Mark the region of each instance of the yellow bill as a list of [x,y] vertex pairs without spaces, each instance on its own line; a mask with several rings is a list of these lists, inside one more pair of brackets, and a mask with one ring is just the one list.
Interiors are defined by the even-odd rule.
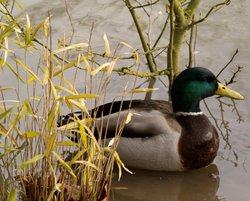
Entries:
[[223,96],[232,98],[234,99],[243,100],[244,98],[241,94],[231,89],[230,89],[227,87],[218,82],[218,88],[216,92],[215,93],[215,94]]

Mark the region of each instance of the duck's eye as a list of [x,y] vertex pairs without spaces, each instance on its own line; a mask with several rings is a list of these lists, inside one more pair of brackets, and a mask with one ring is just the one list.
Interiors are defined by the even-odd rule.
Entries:
[[201,80],[201,81],[210,82],[212,81],[212,78],[208,76],[204,76],[206,77],[202,77]]

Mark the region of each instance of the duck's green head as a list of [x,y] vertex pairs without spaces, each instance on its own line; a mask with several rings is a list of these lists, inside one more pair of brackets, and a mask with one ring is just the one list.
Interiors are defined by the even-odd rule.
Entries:
[[220,83],[212,72],[205,68],[199,67],[196,67],[187,69],[180,73],[174,81],[172,87],[171,93],[172,101],[174,112],[201,112],[199,104],[200,100],[201,100],[207,97],[212,96],[216,94],[223,96],[225,96],[236,99],[244,99],[244,97],[237,92],[230,89],[224,86]]

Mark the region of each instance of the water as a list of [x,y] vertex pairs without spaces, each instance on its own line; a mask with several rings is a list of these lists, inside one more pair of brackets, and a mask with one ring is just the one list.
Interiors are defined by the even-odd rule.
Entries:
[[[230,143],[232,146],[232,150],[224,149],[225,143],[222,139],[218,156],[215,165],[201,170],[184,173],[166,173],[138,171],[136,175],[124,175],[121,182],[114,182],[115,189],[112,191],[111,198],[118,201],[127,200],[167,200],[172,201],[179,200],[202,200],[249,201],[250,193],[249,189],[250,183],[250,141],[249,132],[250,128],[249,123],[250,117],[249,106],[250,104],[249,97],[250,86],[248,82],[250,75],[250,69],[248,68],[250,51],[250,37],[249,33],[250,27],[250,13],[248,12],[250,7],[250,1],[243,0],[241,1],[234,1],[228,6],[210,16],[203,24],[198,27],[198,34],[195,59],[195,65],[209,67],[216,74],[230,59],[237,48],[239,52],[234,61],[230,66],[232,70],[236,64],[244,67],[243,72],[237,76],[237,83],[231,86],[245,96],[245,101],[237,101],[237,105],[240,113],[244,121],[239,124],[236,122],[237,116],[228,108],[225,114],[227,119],[230,123],[231,134],[230,135]],[[68,1],[60,0],[34,0],[32,1],[24,0],[19,1],[26,11],[29,13],[32,23],[38,23],[48,15],[48,11],[53,15],[52,20],[54,47],[58,38],[63,38],[64,34],[71,35],[74,29],[74,42],[88,42],[91,27],[94,23],[94,29],[92,39],[92,47],[100,51],[103,50],[103,35],[105,32],[108,36],[113,49],[121,41],[125,41],[134,47],[141,47],[139,39],[136,32],[130,15],[123,1],[111,0],[87,0],[83,1],[77,0]],[[126,76],[119,77],[118,81],[116,75],[112,81],[108,100],[112,100],[114,94],[121,92],[128,80]],[[153,19],[157,19],[157,23],[153,23],[151,30],[159,30],[164,19],[160,12],[164,13],[164,8],[163,3],[155,7],[151,14]],[[159,82],[156,83],[161,90],[153,94],[153,98],[163,99],[167,99],[167,89]],[[211,98],[207,101],[216,118],[220,118],[218,111],[218,103]],[[162,55],[158,60],[158,65],[162,70],[166,65],[166,58]],[[186,64],[188,59],[187,52],[182,51],[182,65]],[[230,72],[229,70],[218,78],[222,81],[230,77]],[[209,8],[208,2],[202,5],[200,11],[204,14]],[[118,190],[117,187],[128,187],[127,190]],[[148,22],[146,18],[142,20],[145,27]],[[157,34],[151,32],[153,40],[157,37]],[[167,34],[160,43],[166,43]],[[3,83],[11,81],[1,77]],[[20,15],[20,11],[16,11],[16,16]],[[234,156],[234,152],[238,154],[238,159]],[[142,78],[137,81],[142,84]],[[70,19],[67,13],[67,9],[70,14]],[[118,53],[124,53],[123,49]],[[162,77],[163,81],[168,80]]]

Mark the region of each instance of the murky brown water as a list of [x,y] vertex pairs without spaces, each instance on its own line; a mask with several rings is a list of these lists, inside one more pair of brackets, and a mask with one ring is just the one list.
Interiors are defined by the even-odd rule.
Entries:
[[[111,198],[116,201],[128,201],[137,200],[150,201],[161,200],[178,201],[199,200],[210,201],[214,200],[233,201],[250,201],[250,137],[249,132],[250,128],[249,95],[250,87],[249,83],[250,71],[249,65],[250,29],[250,1],[244,0],[239,1],[233,1],[230,6],[226,7],[209,17],[207,21],[198,27],[198,32],[196,62],[196,66],[201,66],[208,67],[216,73],[227,63],[236,49],[239,49],[239,53],[231,66],[238,64],[245,67],[242,73],[238,76],[237,81],[232,87],[240,92],[245,96],[245,100],[237,103],[240,113],[245,121],[239,124],[236,121],[236,115],[229,108],[226,112],[226,118],[230,123],[231,134],[230,135],[231,151],[223,148],[225,144],[222,140],[218,156],[215,165],[200,170],[183,173],[168,173],[139,171],[133,176],[129,175],[123,176],[121,182],[115,182]],[[74,35],[77,41],[87,42],[93,22],[95,26],[92,39],[92,46],[97,49],[103,48],[103,33],[107,34],[111,43],[114,47],[120,40],[125,41],[134,47],[140,47],[140,42],[133,25],[132,20],[122,0],[72,0],[66,2],[73,24],[75,30]],[[25,0],[21,0],[20,2],[29,14],[32,22],[38,22],[46,17],[49,9],[53,17],[52,22],[54,39],[62,38],[64,34],[69,35],[72,33],[71,25],[65,9],[66,5],[64,0],[35,0],[31,1]],[[129,78],[125,77],[114,78],[108,99],[112,100],[112,95],[121,91]],[[158,16],[160,11],[164,13],[164,5],[158,5],[152,12],[153,18],[157,18],[159,23],[154,23],[151,30],[159,30],[160,26],[164,19],[162,16]],[[153,94],[153,98],[163,99],[167,99],[166,88],[159,82],[160,91]],[[218,109],[218,104],[211,98],[207,101],[214,115],[219,118]],[[167,59],[163,57],[159,58],[158,65],[164,67]],[[182,56],[183,66],[187,61],[187,53],[183,51]],[[229,70],[220,77],[221,81],[230,76]],[[210,7],[206,5],[202,5],[202,13]],[[238,154],[238,160],[234,157],[233,150]],[[128,187],[128,189],[118,190],[117,187]],[[1,77],[1,82],[5,83],[5,79]],[[142,21],[148,23],[147,18]],[[139,78],[139,83],[143,82]],[[151,35],[156,38],[152,32]]]

